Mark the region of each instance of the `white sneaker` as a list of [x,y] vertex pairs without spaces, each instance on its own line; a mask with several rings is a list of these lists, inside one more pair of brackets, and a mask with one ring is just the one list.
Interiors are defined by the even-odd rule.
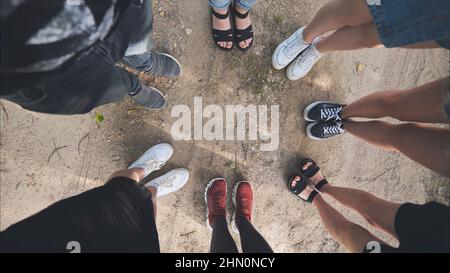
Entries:
[[184,186],[187,182],[189,178],[189,174],[188,170],[184,169],[175,169],[151,181],[144,186],[149,187],[153,187],[157,189],[157,198],[177,191]]
[[144,169],[144,177],[148,176],[152,172],[158,170],[170,159],[173,154],[173,149],[171,145],[166,143],[161,143],[163,144],[158,144],[152,147],[148,150],[137,160],[129,166],[129,169],[134,168],[139,168]]
[[280,44],[278,46],[274,52],[272,58],[272,63],[273,67],[277,70],[281,70],[288,65],[304,50],[310,45],[305,43],[303,39],[303,33],[304,27],[302,27],[292,34],[289,38],[285,40]]
[[303,77],[311,70],[314,65],[323,55],[323,54],[319,52],[316,48],[316,43],[322,38],[316,38],[310,46],[299,55],[295,61],[290,64],[287,70],[287,77],[292,81],[298,80]]

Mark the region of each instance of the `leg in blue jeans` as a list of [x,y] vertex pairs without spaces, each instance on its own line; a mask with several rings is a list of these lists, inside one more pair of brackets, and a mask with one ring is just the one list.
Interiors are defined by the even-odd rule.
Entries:
[[[239,13],[236,15],[243,14],[243,16],[236,16],[236,27],[234,36],[239,38],[237,40],[239,48],[244,50],[248,49],[251,45],[253,40],[253,32],[251,28],[251,23],[250,19],[247,15],[247,13],[253,6],[257,0],[209,0],[209,4],[214,10],[216,12],[223,15],[227,12],[229,6],[233,1],[236,5],[236,11]],[[212,26],[214,30],[225,31],[230,29],[229,18],[221,20],[215,16],[213,16],[213,26]],[[215,37],[216,44],[220,47],[229,49],[232,48],[233,43],[225,40],[221,41],[217,41]]]
[[[143,24],[142,31],[138,32],[133,38],[130,43],[125,53],[124,60],[126,64],[131,66],[139,70],[142,68],[150,67],[152,63],[152,59],[149,54],[145,54],[153,48],[153,42],[150,36],[153,29],[153,21],[152,2],[149,0],[142,2],[142,6],[146,11],[147,15],[145,19],[142,23]],[[134,56],[131,58],[129,57]]]
[[150,35],[153,28],[153,17],[151,1],[149,0],[145,0],[140,4],[146,15],[142,22],[141,31],[134,35],[123,57],[122,62],[128,66],[133,68],[140,72],[144,72],[154,76],[171,77],[175,77],[181,75],[181,67],[178,61],[173,57],[166,54],[161,54],[149,51],[153,48],[153,43]]
[[[226,9],[230,5],[232,0],[209,0],[209,3],[213,8],[218,9]],[[236,4],[240,6],[242,8],[248,10],[250,10],[256,2],[256,0],[236,0]]]

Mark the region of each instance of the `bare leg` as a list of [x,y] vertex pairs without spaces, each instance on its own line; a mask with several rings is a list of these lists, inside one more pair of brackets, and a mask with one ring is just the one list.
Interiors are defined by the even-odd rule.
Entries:
[[[362,252],[370,241],[375,241],[386,244],[362,227],[349,221],[341,214],[327,203],[322,197],[321,195],[317,195],[313,200],[313,204],[317,209],[326,229],[336,240],[350,251],[353,252]],[[302,199],[306,200],[313,190],[313,187],[307,186],[299,195]],[[311,182],[316,184],[324,178],[320,172],[311,178]],[[292,179],[291,184],[293,188],[301,178],[297,176]],[[307,165],[303,166],[303,169],[307,169],[310,165],[308,162]],[[326,185],[321,188],[326,188]]]
[[113,173],[109,179],[107,180],[110,180],[116,177],[127,177],[137,182],[140,182],[144,177],[144,169],[134,168],[132,169],[120,170]]
[[347,26],[355,26],[365,24],[373,21],[365,0],[354,0],[350,1],[346,0],[332,0],[320,8],[308,26],[305,27],[304,34],[304,38],[305,42],[310,43],[317,37],[331,31]]
[[428,83],[424,85],[407,90],[381,91],[373,93],[358,100],[344,107],[341,116],[345,119],[355,117],[377,118],[390,117],[403,121],[427,122],[434,123],[447,123],[448,119],[444,110],[443,105],[448,96],[449,78],[447,77]]
[[401,204],[394,203],[383,200],[369,193],[360,190],[333,186],[328,184],[322,187],[321,192],[330,196],[343,205],[357,212],[367,220],[369,224],[389,234],[395,238],[398,239],[395,229],[395,217]]
[[321,219],[329,233],[341,244],[351,252],[361,253],[370,241],[376,241],[385,244],[378,238],[362,227],[349,221],[341,214],[327,203],[320,195],[317,195],[313,202],[313,203],[320,215]]
[[319,41],[316,46],[318,51],[322,53],[338,51],[353,50],[361,49],[366,48],[370,48],[381,47],[382,45],[379,39],[378,33],[376,27],[373,23],[369,23],[361,25],[355,27],[349,26],[344,27],[338,30],[332,34]]
[[[119,177],[127,177],[137,182],[138,183],[144,179],[144,170],[139,168],[134,168],[130,169],[122,170],[114,172],[110,178],[107,180],[111,180],[112,178]],[[157,189],[153,187],[147,187],[147,189],[151,192],[152,196],[152,201],[155,219],[156,219],[157,211],[157,207],[156,203],[157,197]]]
[[390,151],[399,151],[411,159],[420,164],[445,176],[450,177],[449,141],[450,135],[450,129],[446,128],[440,128],[423,124],[406,123],[406,124],[393,125],[386,122],[378,121],[357,122],[353,121],[344,121],[344,129],[357,137],[382,149]]
[[[395,238],[398,239],[395,229],[395,217],[401,204],[394,203],[383,200],[369,193],[360,190],[334,186],[326,183],[321,189],[321,193],[325,194],[333,198],[340,203],[350,209],[357,212],[367,220],[369,224],[381,230],[386,232]],[[310,180],[315,185],[324,179],[321,171],[318,171]],[[313,164],[309,162],[302,167],[305,171]]]

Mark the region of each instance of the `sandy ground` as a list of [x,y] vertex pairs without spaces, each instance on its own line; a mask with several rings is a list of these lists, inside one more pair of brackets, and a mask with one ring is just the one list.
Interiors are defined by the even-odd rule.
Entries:
[[[29,113],[6,101],[2,101],[1,120],[1,230],[54,202],[103,184],[113,171],[124,168],[148,148],[159,142],[170,142],[175,148],[174,158],[152,178],[175,167],[184,167],[190,170],[191,179],[183,190],[158,201],[158,226],[162,252],[205,252],[209,250],[210,234],[205,225],[203,191],[208,181],[217,175],[228,178],[230,191],[235,180],[246,179],[253,183],[255,198],[253,223],[277,252],[342,252],[346,251],[326,231],[313,207],[302,202],[286,190],[286,179],[294,170],[294,164],[302,155],[317,159],[330,183],[365,190],[385,199],[400,202],[422,203],[433,200],[449,204],[449,180],[424,168],[400,154],[378,150],[348,134],[323,142],[311,141],[304,133],[305,123],[299,114],[310,101],[325,99],[347,103],[377,90],[412,87],[448,75],[448,53],[443,50],[426,50],[380,49],[330,54],[324,57],[307,77],[299,81],[289,82],[283,72],[274,71],[270,64],[270,57],[277,44],[300,26],[306,24],[325,1],[260,0],[252,13],[256,35],[254,49],[244,55],[236,50],[231,53],[225,53],[215,48],[210,40],[209,15],[207,0],[164,1],[158,0],[153,3],[156,16],[154,36],[157,50],[174,54],[183,63],[184,75],[176,81],[150,80],[168,95],[168,107],[161,112],[144,111],[130,101],[102,107],[86,115],[65,117]],[[273,152],[261,152],[257,141],[174,141],[170,134],[171,126],[175,119],[170,116],[173,105],[184,104],[193,107],[193,96],[202,96],[204,105],[253,104],[280,105],[280,148]],[[395,241],[371,228],[356,214],[337,206],[348,218],[373,231],[383,239],[395,245]],[[95,112],[103,113],[105,121],[98,126],[93,119]]]

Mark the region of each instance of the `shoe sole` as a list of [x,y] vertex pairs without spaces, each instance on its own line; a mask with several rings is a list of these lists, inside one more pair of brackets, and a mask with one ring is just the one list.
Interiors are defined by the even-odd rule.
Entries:
[[236,200],[237,190],[240,184],[243,183],[250,183],[247,181],[242,181],[238,182],[234,185],[232,195],[232,199],[235,211],[233,215],[233,218],[231,223],[232,227],[232,229],[235,233],[239,234],[239,231],[236,224],[236,216],[235,218],[236,212]]
[[318,122],[314,122],[314,123],[309,124],[306,129],[307,136],[311,139],[316,140],[323,141],[324,139],[313,136],[311,132],[311,128],[315,125],[319,123]]
[[179,75],[174,77],[174,78],[177,77],[181,76],[183,71],[183,69],[180,63],[176,58],[169,54],[165,53],[160,53],[160,54],[168,57],[175,61],[179,66],[180,68],[180,73]]
[[313,122],[319,122],[319,121],[311,119],[308,116],[309,111],[313,108],[319,104],[324,103],[329,103],[331,102],[323,101],[317,101],[315,102],[310,104],[305,108],[303,113],[303,117],[306,121]]
[[207,195],[208,191],[215,181],[223,180],[227,181],[223,178],[217,178],[210,180],[205,189],[204,196],[205,203],[206,207],[206,224],[210,231],[212,231],[213,230],[209,222],[208,215],[209,217],[209,210],[207,200]]

